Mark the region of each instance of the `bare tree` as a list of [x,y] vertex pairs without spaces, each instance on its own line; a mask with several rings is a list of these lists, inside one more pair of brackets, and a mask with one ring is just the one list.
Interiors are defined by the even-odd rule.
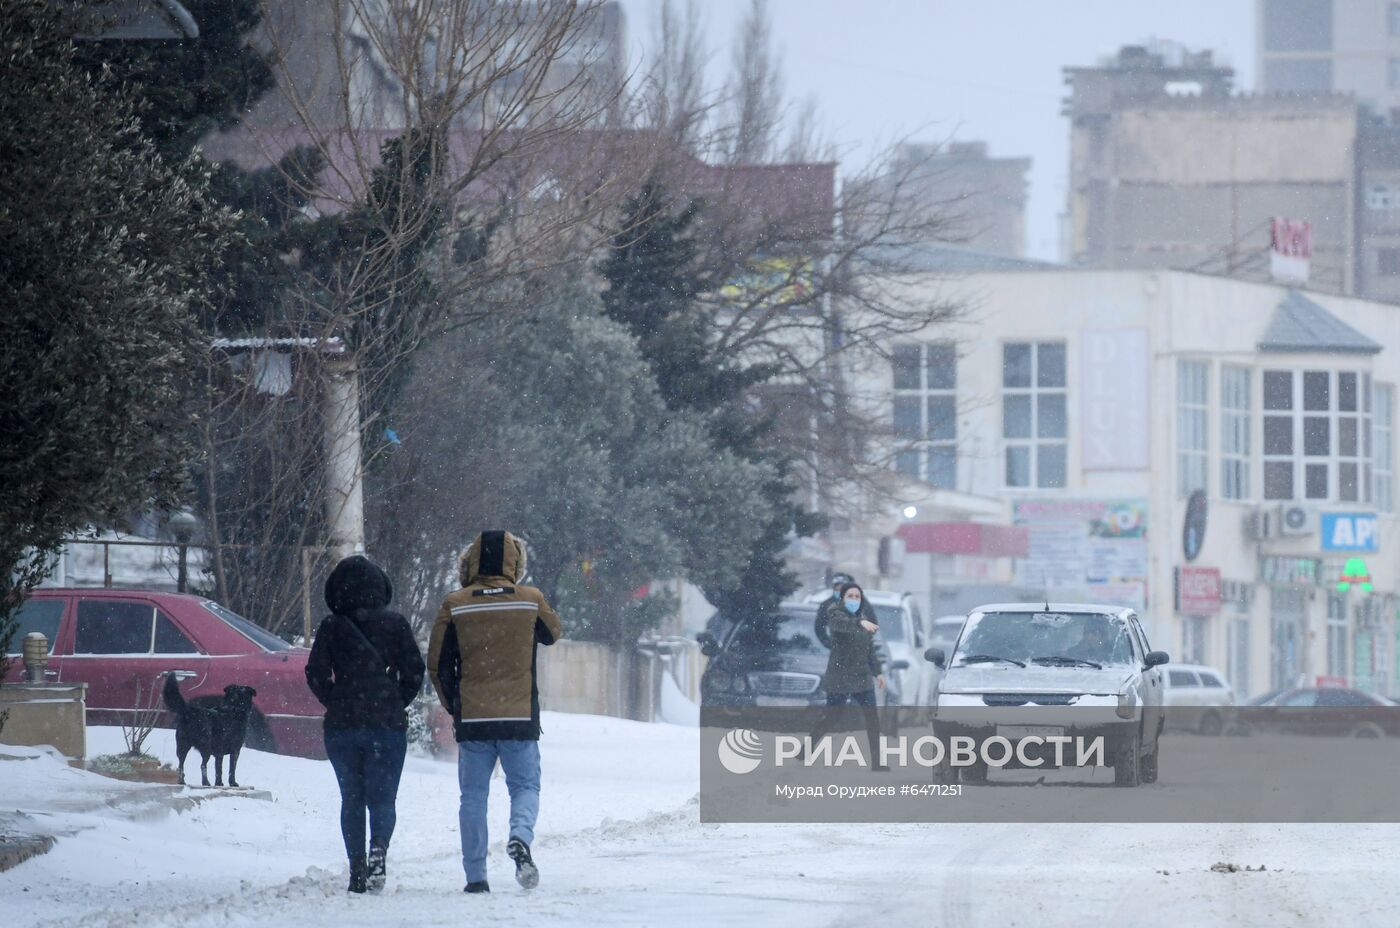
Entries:
[[713,105],[706,88],[705,71],[709,56],[705,46],[699,6],[694,0],[687,0],[680,9],[673,0],[663,0],[653,40],[655,49],[654,62],[640,85],[647,110],[645,120],[648,126],[663,131],[675,144],[692,149],[700,143],[707,116]]
[[[251,166],[277,165],[306,209],[287,223],[292,244],[284,258],[291,282],[261,337],[291,340],[301,347],[216,354],[209,376],[213,404],[201,430],[207,461],[202,483],[215,584],[220,596],[277,631],[295,629],[305,606],[304,573],[321,571],[326,525],[319,500],[324,492],[320,354],[304,346],[343,341],[364,395],[364,469],[370,476],[392,472],[390,433],[415,411],[401,403],[403,387],[424,340],[481,320],[524,310],[498,299],[496,282],[562,263],[584,261],[598,218],[615,197],[609,193],[634,153],[606,128],[618,93],[616,69],[600,59],[610,51],[600,35],[602,4],[503,0],[321,0],[285,4],[270,2],[262,40],[279,66],[279,89],[271,117],[205,143],[210,156]],[[294,374],[288,389],[272,394],[262,388],[257,364],[290,352]]]
[[132,710],[122,715],[120,730],[128,755],[135,757],[143,754],[146,741],[159,722],[162,712],[160,701],[160,678],[149,681],[139,674],[134,677],[135,694]]
[[727,91],[726,108],[729,112],[726,149],[728,161],[734,164],[752,164],[767,161],[774,151],[778,131],[783,119],[784,96],[781,57],[773,47],[771,14],[767,0],[751,0],[749,12],[740,26],[733,52],[733,71]]

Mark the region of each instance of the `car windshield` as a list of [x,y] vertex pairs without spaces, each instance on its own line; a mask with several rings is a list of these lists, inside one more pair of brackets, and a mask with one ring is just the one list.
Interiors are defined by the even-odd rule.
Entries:
[[1132,652],[1126,629],[1122,621],[1114,617],[1095,613],[1017,612],[975,613],[968,619],[953,665],[993,663],[989,658],[1046,666],[1085,666],[1132,663]]
[[886,641],[904,641],[903,611],[900,606],[872,604],[880,627],[880,634]]
[[740,622],[731,634],[726,648],[731,651],[748,654],[758,652],[778,653],[783,652],[812,653],[826,653],[815,632],[815,613],[777,613],[779,614],[751,617]]
[[290,649],[291,645],[277,636],[217,603],[205,599],[202,604],[225,623],[267,651],[281,651]]

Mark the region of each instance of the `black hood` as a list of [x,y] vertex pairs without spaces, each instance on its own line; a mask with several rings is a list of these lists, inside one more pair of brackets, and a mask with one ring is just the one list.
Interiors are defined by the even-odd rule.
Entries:
[[333,613],[349,616],[358,610],[383,608],[390,603],[393,593],[392,585],[387,575],[379,566],[363,555],[353,555],[340,561],[332,571],[326,581],[324,592],[326,604]]

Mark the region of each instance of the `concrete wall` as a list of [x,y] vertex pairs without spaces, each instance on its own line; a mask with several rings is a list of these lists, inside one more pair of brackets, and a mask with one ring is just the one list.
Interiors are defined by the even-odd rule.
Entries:
[[682,646],[671,643],[676,652],[668,660],[637,651],[621,651],[600,643],[564,640],[550,647],[539,649],[538,674],[541,706],[551,711],[612,716],[647,721],[657,720],[659,711],[659,673],[670,673],[681,693],[693,702],[699,703],[699,682],[705,666],[697,643],[691,641]]
[[1357,115],[1354,103],[1343,97],[1327,96],[1318,98],[1225,98],[1217,100],[1164,99],[1073,121],[1071,133],[1070,254],[1074,263],[1103,268],[1157,267],[1196,268],[1258,280],[1268,280],[1269,220],[1276,215],[1309,220],[1314,228],[1314,287],[1335,292],[1352,292],[1357,249],[1356,158]]
[[86,684],[0,684],[0,713],[8,712],[8,717],[0,734],[0,743],[31,746],[53,746],[73,762],[80,763],[86,758]]

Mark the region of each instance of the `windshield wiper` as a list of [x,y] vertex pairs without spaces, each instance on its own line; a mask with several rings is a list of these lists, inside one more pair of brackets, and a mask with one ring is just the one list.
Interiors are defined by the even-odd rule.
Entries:
[[1032,663],[1044,665],[1067,666],[1087,666],[1102,670],[1102,664],[1094,661],[1067,656],[1046,656],[1033,658]]
[[961,664],[964,665],[977,663],[1000,662],[1011,663],[1023,668],[1027,665],[1021,661],[1006,657],[986,654],[976,654],[963,657]]

